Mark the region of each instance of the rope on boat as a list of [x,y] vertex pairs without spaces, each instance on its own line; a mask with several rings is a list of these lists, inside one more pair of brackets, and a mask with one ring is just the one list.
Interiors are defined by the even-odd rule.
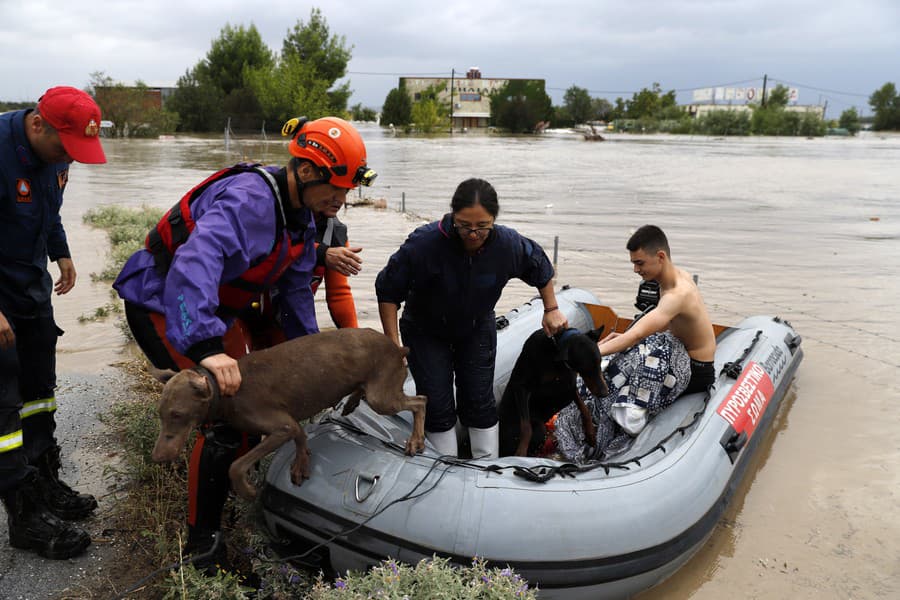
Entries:
[[[387,503],[361,522],[336,533],[301,553],[275,558],[262,557],[262,562],[281,563],[305,558],[315,551],[329,544],[338,538],[349,535],[361,528],[392,506],[399,503],[417,499],[433,491],[452,467],[452,463],[442,470],[434,483],[423,491],[416,493],[417,489],[428,479],[438,466],[445,461],[435,460],[427,472],[416,484],[411,490],[402,496]],[[395,444],[385,442],[389,446],[400,448]],[[331,422],[337,422],[330,419]]]
[[[602,469],[608,476],[611,470],[630,470],[630,465],[641,466],[641,460],[657,452],[667,453],[666,444],[676,436],[684,436],[689,429],[696,425],[705,413],[715,388],[715,382],[707,387],[702,406],[694,413],[690,421],[676,428],[647,452],[623,462],[594,461],[583,465],[569,463],[551,464],[547,463],[529,467],[497,464],[481,465],[446,455],[435,457],[420,455],[435,462],[413,491],[428,477],[438,463],[443,463],[448,465],[436,483],[423,494],[433,490],[450,468],[455,466],[487,472],[501,473],[505,470],[512,470],[513,474],[536,483],[544,483],[558,476],[563,478],[570,477],[575,478],[577,474]],[[321,423],[329,423],[359,435],[373,438],[381,442],[384,446],[401,454],[405,454],[405,446],[380,438],[345,420],[328,416]],[[728,364],[737,369],[737,375],[732,375],[727,364],[720,374],[735,378],[740,374],[744,362],[761,337],[762,331],[757,329],[756,334],[737,361]],[[374,515],[353,529],[360,527],[376,515]],[[395,500],[388,506],[406,497]]]

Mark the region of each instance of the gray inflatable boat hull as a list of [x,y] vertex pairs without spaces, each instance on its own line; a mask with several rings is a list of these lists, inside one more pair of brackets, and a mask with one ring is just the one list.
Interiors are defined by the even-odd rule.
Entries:
[[[411,431],[410,414],[382,418],[363,404],[347,417],[339,417],[339,408],[306,428],[312,455],[312,477],[299,488],[289,480],[294,445],[288,443],[277,452],[268,471],[261,499],[266,525],[274,535],[296,541],[298,549],[322,543],[315,552],[326,564],[340,571],[361,570],[389,556],[410,564],[436,554],[466,565],[477,555],[497,566],[510,566],[541,590],[541,598],[624,598],[659,583],[685,563],[712,533],[783,400],[802,357],[800,338],[786,321],[757,315],[719,333],[715,364],[719,378],[709,393],[684,396],[650,422],[626,452],[607,463],[566,475],[564,464],[546,459],[505,457],[454,464],[441,463],[430,444],[422,455],[407,458],[401,450]],[[505,325],[499,332],[494,394],[500,398],[523,342],[540,325],[542,306],[537,299],[504,315]],[[563,289],[557,297],[572,326],[586,331],[597,324],[598,299],[583,289]],[[485,469],[493,464],[504,467],[498,471]]]

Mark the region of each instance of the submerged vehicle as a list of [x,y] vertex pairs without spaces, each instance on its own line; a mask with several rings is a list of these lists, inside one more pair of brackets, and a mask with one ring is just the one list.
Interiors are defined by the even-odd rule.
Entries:
[[[362,570],[388,557],[412,564],[436,554],[467,566],[476,555],[496,566],[509,566],[540,590],[540,598],[624,598],[662,582],[688,560],[713,532],[786,394],[802,358],[801,339],[788,322],[769,316],[752,316],[731,327],[717,326],[716,382],[706,393],[686,394],[652,419],[625,451],[603,461],[577,465],[544,458],[518,457],[473,460],[441,458],[429,443],[423,453],[409,458],[402,450],[411,431],[411,414],[380,417],[363,404],[347,417],[340,416],[340,406],[306,427],[312,463],[312,477],[299,487],[289,480],[294,444],[281,447],[268,470],[262,495],[263,517],[273,536],[290,541],[290,550],[329,570]],[[537,298],[498,318],[498,344],[494,388],[499,401],[525,339],[540,326],[543,306]],[[632,320],[620,317],[585,289],[563,288],[556,296],[571,325],[584,332],[604,324],[607,331],[623,331]],[[415,387],[409,379],[407,393]]]

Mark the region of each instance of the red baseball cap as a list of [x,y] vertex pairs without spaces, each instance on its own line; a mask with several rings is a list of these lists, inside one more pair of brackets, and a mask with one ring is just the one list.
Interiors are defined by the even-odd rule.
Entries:
[[91,96],[79,89],[66,86],[49,88],[39,100],[37,108],[42,118],[48,122],[58,133],[61,141],[68,155],[77,162],[91,164],[106,163],[106,158],[99,138],[101,118],[101,111]]

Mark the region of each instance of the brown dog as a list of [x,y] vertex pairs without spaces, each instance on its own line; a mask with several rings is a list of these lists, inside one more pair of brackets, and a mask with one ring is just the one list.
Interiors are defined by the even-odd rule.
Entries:
[[403,391],[406,369],[403,360],[409,349],[397,347],[388,337],[371,329],[354,329],[348,328],[304,336],[242,357],[238,362],[243,380],[236,395],[219,397],[217,387],[207,374],[195,369],[180,371],[165,384],[159,404],[161,430],[151,457],[156,462],[175,460],[181,452],[192,429],[206,422],[222,420],[242,432],[267,435],[262,442],[231,464],[229,474],[234,492],[250,500],[257,492],[248,479],[248,473],[255,463],[292,438],[296,447],[296,454],[291,470],[292,481],[299,486],[310,474],[306,432],[298,423],[337,403],[348,394],[352,394],[343,411],[344,416],[353,411],[364,395],[371,408],[380,414],[392,415],[403,410],[411,410],[414,416],[413,429],[405,450],[410,456],[424,449],[424,423],[426,400],[424,396],[406,396]]

